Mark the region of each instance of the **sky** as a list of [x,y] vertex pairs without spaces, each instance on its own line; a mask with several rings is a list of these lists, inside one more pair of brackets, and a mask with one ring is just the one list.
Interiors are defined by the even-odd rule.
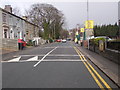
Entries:
[[[26,0],[28,1],[22,0],[0,0],[0,7],[3,8],[4,8],[4,5],[11,5],[13,8],[18,7],[23,15],[24,15],[26,9],[29,9],[32,4],[37,3],[46,3],[51,4],[63,13],[65,17],[66,21],[65,28],[68,29],[76,28],[78,23],[81,27],[83,27],[85,22],[87,19],[87,0]],[[118,1],[120,0],[88,0],[89,4],[89,20],[93,20],[95,25],[114,24],[116,22],[118,22]]]

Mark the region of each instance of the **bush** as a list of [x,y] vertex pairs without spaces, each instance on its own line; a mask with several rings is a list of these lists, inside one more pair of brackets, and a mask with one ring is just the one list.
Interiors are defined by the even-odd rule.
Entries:
[[97,47],[99,45],[99,41],[102,40],[104,42],[105,42],[105,38],[92,38],[94,39],[90,39],[91,43],[96,45]]
[[27,42],[27,46],[33,46],[33,44],[32,40],[30,40]]
[[49,38],[49,42],[52,43],[53,41],[53,39]]

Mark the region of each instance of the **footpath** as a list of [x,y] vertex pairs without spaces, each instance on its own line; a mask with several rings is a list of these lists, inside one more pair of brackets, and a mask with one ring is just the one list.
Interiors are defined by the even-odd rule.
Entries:
[[41,47],[45,47],[52,44],[51,42],[51,44],[47,43],[49,44],[45,44],[38,46],[28,46],[23,49],[24,50],[19,50],[17,51],[4,49],[0,49],[0,59],[1,61],[5,61],[12,58],[14,56],[16,56],[24,53],[24,54],[29,52],[33,50],[34,49],[36,49],[40,47],[43,48]]
[[111,61],[107,59],[102,56],[101,56],[98,54],[92,51],[88,50],[89,49],[82,47],[84,46],[79,46],[78,44],[78,49],[86,56],[87,56],[88,59],[95,65],[104,73],[117,85],[118,85],[120,89],[120,75],[119,71],[120,65]]
[[8,59],[15,55],[20,55],[18,54],[25,52],[27,52],[31,49],[36,47],[30,46],[28,47],[26,47],[22,50],[15,51],[13,50],[4,49],[0,49],[0,57],[1,61],[7,60]]
[[[17,51],[5,49],[1,49],[1,53],[0,54],[3,54],[1,55],[14,52],[18,52],[22,50],[19,50]],[[27,50],[28,49],[33,47],[31,47],[30,46],[23,49],[23,50]]]

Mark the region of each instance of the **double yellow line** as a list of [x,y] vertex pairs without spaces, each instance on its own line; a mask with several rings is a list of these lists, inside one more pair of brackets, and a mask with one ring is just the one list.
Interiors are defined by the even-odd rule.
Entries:
[[[78,54],[80,58],[92,76],[97,84],[98,84],[99,87],[100,87],[102,90],[105,90],[105,89],[98,79],[99,78],[101,81],[104,84],[108,90],[112,90],[112,89],[86,59],[84,56],[76,47],[74,47],[75,50]],[[97,75],[95,76],[95,74]],[[96,76],[98,76],[96,77]],[[99,77],[97,78],[97,77]],[[85,61],[84,61],[85,60]]]

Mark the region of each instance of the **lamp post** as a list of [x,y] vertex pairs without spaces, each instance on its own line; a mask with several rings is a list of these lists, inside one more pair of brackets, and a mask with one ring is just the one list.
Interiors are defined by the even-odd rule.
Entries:
[[89,20],[89,1],[87,0],[87,20]]
[[[87,11],[86,9],[87,13],[87,22],[89,19],[89,1],[87,0]],[[83,40],[86,40],[86,34],[87,28],[85,28],[85,30],[83,34],[84,34],[83,37],[84,35]]]
[[119,33],[118,38],[120,38],[120,0],[118,3],[118,21],[119,29]]
[[[86,48],[87,42],[86,41],[86,37],[88,37],[88,32],[89,34],[88,30],[90,29],[86,28],[86,27],[85,25],[85,30],[83,34],[83,44]],[[88,25],[89,17],[89,1],[87,0],[87,10],[86,8],[87,14],[87,21],[86,21]],[[86,23],[85,24],[86,26]],[[88,46],[89,48],[89,45]]]

